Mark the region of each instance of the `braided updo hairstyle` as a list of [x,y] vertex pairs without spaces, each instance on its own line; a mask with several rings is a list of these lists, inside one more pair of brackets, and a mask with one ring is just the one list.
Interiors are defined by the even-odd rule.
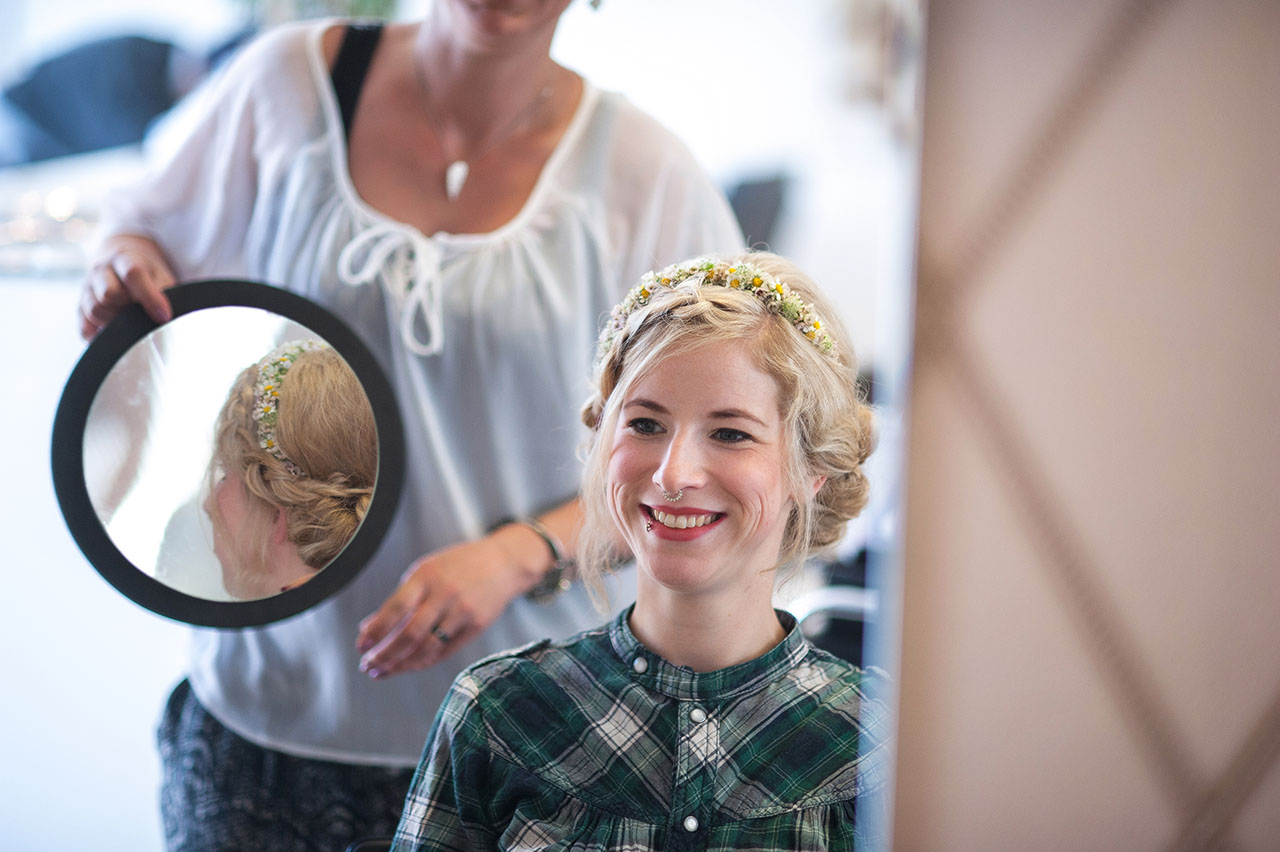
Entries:
[[290,471],[284,462],[259,446],[258,424],[253,418],[258,365],[247,366],[234,383],[217,422],[211,471],[242,478],[251,507],[250,515],[254,530],[242,552],[249,562],[263,565],[271,528],[280,509],[285,511],[287,536],[306,565],[317,570],[329,563],[354,536],[369,507],[377,474],[378,453],[377,434],[372,408],[358,379],[346,362],[330,348],[321,348],[299,353],[280,383],[275,439],[279,448],[301,473]]
[[[658,362],[714,342],[745,341],[754,353],[757,367],[777,381],[786,452],[785,471],[793,504],[776,566],[796,568],[810,555],[839,543],[847,521],[861,511],[867,500],[869,486],[863,465],[874,448],[873,416],[859,383],[853,345],[833,303],[793,263],[775,254],[755,252],[721,259],[728,264],[747,264],[783,282],[819,316],[835,350],[825,353],[784,318],[747,292],[718,286],[703,286],[697,277],[670,287],[656,286],[645,304],[631,312],[595,365],[591,395],[582,409],[582,420],[590,429],[582,487],[585,521],[579,544],[579,561],[583,579],[600,600],[603,596],[599,573],[616,560],[618,539],[606,502],[608,461],[621,406],[632,385]],[[815,495],[811,487],[816,477],[826,477]]]

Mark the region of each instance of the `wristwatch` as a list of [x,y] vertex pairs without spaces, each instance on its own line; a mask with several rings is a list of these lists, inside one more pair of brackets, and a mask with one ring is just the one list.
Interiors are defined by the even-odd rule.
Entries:
[[545,524],[535,517],[507,519],[497,526],[503,526],[510,523],[523,525],[537,534],[546,544],[552,556],[552,565],[542,576],[536,584],[525,593],[525,598],[536,603],[548,603],[570,588],[572,584],[566,573],[572,569],[575,564],[573,560],[564,557],[561,543]]

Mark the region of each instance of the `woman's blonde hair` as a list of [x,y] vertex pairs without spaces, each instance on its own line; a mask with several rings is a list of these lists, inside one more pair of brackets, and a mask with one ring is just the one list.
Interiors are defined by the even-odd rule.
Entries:
[[[808,556],[838,543],[848,520],[859,513],[867,501],[868,485],[863,466],[874,446],[873,417],[858,379],[852,342],[835,308],[810,279],[785,258],[768,253],[756,252],[721,259],[728,264],[747,264],[783,283],[820,318],[835,351],[825,352],[783,316],[754,295],[722,286],[704,286],[696,276],[677,285],[653,287],[646,304],[631,311],[595,364],[591,395],[582,409],[582,421],[592,430],[586,444],[582,488],[585,518],[578,549],[580,574],[598,601],[604,601],[601,573],[619,558],[619,537],[608,511],[606,491],[609,454],[622,402],[635,382],[663,360],[712,343],[741,340],[749,345],[758,368],[776,380],[786,453],[785,470],[793,505],[776,566],[798,567]],[[826,478],[815,494],[811,485],[817,477]]]
[[258,566],[264,564],[271,530],[280,509],[285,511],[287,538],[295,546],[302,561],[317,571],[339,554],[354,535],[368,510],[377,474],[378,454],[377,432],[372,409],[359,380],[344,359],[328,347],[299,353],[280,383],[275,439],[281,451],[302,473],[291,472],[283,461],[261,447],[254,411],[258,364],[247,366],[234,383],[217,421],[211,472],[220,467],[224,475],[240,477],[249,499],[252,548],[245,551]]

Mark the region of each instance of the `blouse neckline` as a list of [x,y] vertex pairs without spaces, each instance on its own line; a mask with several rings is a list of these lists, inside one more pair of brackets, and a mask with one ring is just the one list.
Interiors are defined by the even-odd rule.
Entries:
[[775,612],[786,633],[782,641],[760,657],[729,667],[709,672],[696,672],[691,668],[670,663],[644,646],[628,627],[633,604],[623,611],[609,626],[608,635],[614,651],[623,665],[629,669],[634,682],[677,700],[719,700],[737,697],[762,689],[775,682],[800,662],[808,652],[810,645],[801,632],[794,616],[780,609]]
[[339,19],[327,19],[312,30],[306,42],[307,59],[322,110],[333,170],[338,188],[346,205],[374,223],[387,227],[399,227],[417,238],[459,242],[480,242],[502,239],[525,226],[543,204],[543,198],[549,193],[553,177],[582,134],[589,116],[600,92],[587,78],[582,78],[583,90],[575,111],[557,144],[543,166],[533,188],[520,209],[510,220],[491,232],[457,233],[440,230],[428,236],[414,226],[391,217],[372,206],[360,196],[354,185],[349,171],[347,143],[342,128],[340,110],[324,59],[322,44],[323,35],[331,27],[346,22]]

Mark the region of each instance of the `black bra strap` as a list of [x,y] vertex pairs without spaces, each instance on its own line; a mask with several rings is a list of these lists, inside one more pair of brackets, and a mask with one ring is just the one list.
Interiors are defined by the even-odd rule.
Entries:
[[382,25],[378,23],[350,24],[346,29],[339,51],[331,71],[331,79],[341,113],[345,136],[349,138],[354,115],[368,69],[382,32]]

